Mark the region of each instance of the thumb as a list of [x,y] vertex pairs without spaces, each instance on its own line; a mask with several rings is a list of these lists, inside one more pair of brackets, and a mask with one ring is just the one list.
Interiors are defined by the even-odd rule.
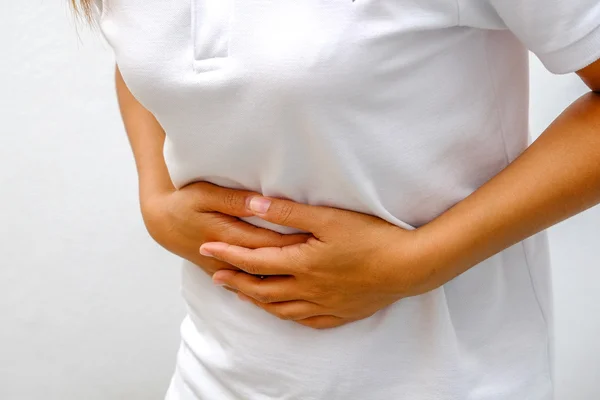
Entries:
[[313,206],[282,199],[255,196],[250,198],[247,205],[249,210],[256,216],[264,220],[280,225],[295,228],[303,231],[312,233],[316,237],[323,232],[326,227],[330,227],[339,223],[338,210],[329,207]]

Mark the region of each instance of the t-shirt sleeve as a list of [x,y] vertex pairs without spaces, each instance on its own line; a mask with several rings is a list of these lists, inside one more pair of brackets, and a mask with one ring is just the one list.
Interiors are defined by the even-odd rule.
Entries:
[[576,71],[600,59],[600,0],[457,0],[459,3],[460,25],[494,29],[506,28],[513,32],[544,64],[549,71],[556,73],[567,73]]

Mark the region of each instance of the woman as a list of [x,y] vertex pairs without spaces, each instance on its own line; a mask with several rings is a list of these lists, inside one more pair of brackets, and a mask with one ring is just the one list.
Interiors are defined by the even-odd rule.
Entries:
[[[547,400],[552,398],[551,335],[552,316],[548,251],[544,229],[600,202],[600,95],[600,24],[600,3],[596,0],[244,0],[105,0],[98,4],[100,28],[116,55],[118,99],[139,172],[141,208],[150,234],[166,249],[184,258],[182,290],[188,308],[176,370],[166,397],[171,400],[290,399]],[[527,48],[534,51],[552,73],[577,72],[593,91],[576,101],[528,148]],[[91,11],[89,0],[79,4]]]

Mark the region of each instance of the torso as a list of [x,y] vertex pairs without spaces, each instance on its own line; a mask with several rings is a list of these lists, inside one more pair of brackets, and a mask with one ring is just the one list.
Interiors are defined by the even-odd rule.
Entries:
[[[165,159],[177,187],[199,180],[289,198],[296,201],[355,210],[376,215],[408,230],[422,225],[452,206],[500,171],[527,146],[527,53],[509,32],[458,27],[454,0],[302,0],[229,0],[106,0],[101,28],[114,49],[122,75],[135,97],[157,117],[167,133]],[[185,349],[179,359],[180,376],[190,399],[409,399],[486,400],[512,398],[546,399],[550,392],[547,346],[547,248],[542,234],[498,254],[439,290],[399,302],[366,320],[330,331],[313,331],[263,313],[210,283],[210,279],[190,263],[184,266],[183,290],[191,316],[183,325]],[[510,370],[521,372],[519,380],[510,379]],[[507,349],[519,357],[505,357]],[[514,397],[498,397],[501,391]]]

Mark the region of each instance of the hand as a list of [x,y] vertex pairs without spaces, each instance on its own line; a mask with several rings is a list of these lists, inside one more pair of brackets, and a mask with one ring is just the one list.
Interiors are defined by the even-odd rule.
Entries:
[[224,188],[205,182],[191,184],[180,189],[156,194],[148,198],[142,199],[142,214],[149,233],[158,243],[169,251],[196,264],[211,276],[220,269],[238,269],[229,264],[215,259],[201,256],[198,252],[198,247],[207,241],[222,241],[250,248],[277,246],[285,246],[306,241],[308,235],[283,235],[273,231],[256,227],[237,218],[253,215],[246,207],[247,198],[257,194],[252,192]]
[[363,214],[331,208],[310,206],[283,200],[258,197],[249,202],[255,214],[265,220],[309,232],[314,235],[304,243],[273,247],[252,249],[226,242],[206,243],[200,249],[201,253],[238,267],[245,272],[221,270],[213,275],[213,281],[237,290],[240,299],[251,302],[279,318],[293,320],[303,325],[315,328],[331,328],[368,317],[404,297],[422,294],[445,282],[435,282],[435,257],[430,257],[417,231],[404,230],[381,219]]

